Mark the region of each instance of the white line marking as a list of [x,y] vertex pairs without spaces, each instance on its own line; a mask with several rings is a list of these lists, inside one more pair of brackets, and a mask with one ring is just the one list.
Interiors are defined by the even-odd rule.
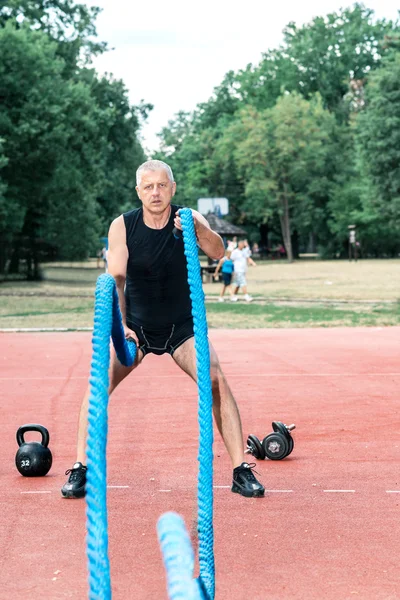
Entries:
[[[43,490],[32,490],[28,491],[20,491],[20,494],[51,494],[53,491]],[[345,490],[323,490],[324,493],[355,493],[355,490]],[[294,490],[289,489],[285,490],[275,490],[271,489],[269,490],[265,490],[266,493],[294,493]],[[131,487],[128,485],[108,485],[107,488],[112,489],[128,489]],[[214,485],[213,488],[216,489],[230,489],[231,486]],[[400,494],[400,490],[386,490],[386,493],[391,494]],[[171,489],[162,489],[158,492],[168,493],[172,491]]]
[[229,378],[236,377],[236,378],[255,377],[288,377],[292,378],[301,377],[349,377],[372,376],[399,376],[400,372],[375,372],[345,373],[341,373],[336,373],[229,373]]
[[93,331],[93,327],[71,328],[66,328],[62,327],[56,328],[50,328],[41,327],[37,328],[6,328],[0,329],[0,333],[19,332],[65,332],[86,331]]
[[129,485],[107,485],[107,488],[114,489],[126,489],[130,487]]
[[0,333],[23,332],[66,332],[89,331],[93,331],[93,328],[81,327],[83,328],[62,328],[64,327],[56,328],[46,328],[8,328],[0,329]]
[[[68,378],[66,377],[47,377],[43,376],[45,377],[28,377],[22,378],[18,377],[18,380],[30,381],[43,380],[65,380]],[[84,379],[88,380],[89,376],[90,375],[87,376],[71,377],[68,379],[75,380],[79,380]],[[16,378],[2,377],[0,379],[2,381],[9,381],[15,379]]]
[[[295,374],[283,373],[272,373],[268,374],[262,373],[229,373],[225,375],[230,378],[258,378],[277,377],[284,378],[288,377],[292,378],[321,377],[347,377],[376,376],[380,377],[393,376],[400,376],[400,372],[381,372],[373,373],[370,372],[366,373],[299,373]],[[140,375],[140,379],[187,379],[187,375],[180,375],[171,374],[167,375]],[[67,376],[51,377],[42,376],[40,377],[24,377],[18,376],[18,381],[57,380],[65,380]],[[89,375],[85,376],[77,376],[69,377],[68,380],[88,380]],[[15,377],[0,377],[0,381],[15,381]]]
[[[293,490],[265,490],[266,492],[271,493],[293,493]],[[232,487],[230,486],[226,486],[214,485],[213,487],[216,489],[229,489]]]
[[323,490],[323,492],[328,493],[355,493],[355,490]]
[[19,493],[24,494],[50,494],[53,492],[49,491],[22,491]]

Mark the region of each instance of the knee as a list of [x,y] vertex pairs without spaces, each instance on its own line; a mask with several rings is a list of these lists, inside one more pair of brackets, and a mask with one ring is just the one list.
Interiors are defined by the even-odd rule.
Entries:
[[219,386],[219,384],[223,376],[221,368],[219,364],[218,360],[211,360],[210,369],[210,374],[212,386],[213,388],[217,386]]

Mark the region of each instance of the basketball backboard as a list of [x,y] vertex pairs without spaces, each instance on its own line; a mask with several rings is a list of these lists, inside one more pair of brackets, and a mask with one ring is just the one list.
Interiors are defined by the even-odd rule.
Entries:
[[197,202],[197,209],[202,215],[206,215],[209,213],[213,213],[220,217],[224,216],[229,214],[229,202],[227,198],[199,198]]

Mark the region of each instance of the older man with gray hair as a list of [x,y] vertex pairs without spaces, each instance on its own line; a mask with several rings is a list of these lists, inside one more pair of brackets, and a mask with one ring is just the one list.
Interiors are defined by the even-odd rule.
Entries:
[[[137,170],[137,194],[142,203],[141,207],[122,214],[112,222],[109,232],[108,271],[115,278],[121,311],[125,337],[134,340],[138,348],[134,365],[130,367],[122,366],[112,348],[109,394],[151,353],[158,355],[169,353],[178,366],[196,382],[197,378],[193,323],[185,254],[182,241],[173,235],[174,227],[182,229],[178,206],[170,204],[177,188],[170,166],[161,161],[152,160],[144,163]],[[214,417],[231,459],[233,468],[232,491],[247,497],[264,496],[264,488],[256,479],[251,466],[245,461],[241,423],[237,405],[220,366],[215,350],[210,342],[210,354]],[[62,489],[62,495],[66,498],[77,498],[85,496],[86,474],[85,458],[88,415],[89,387],[82,401],[78,430],[77,458],[73,467],[65,473],[70,476]],[[220,259],[224,254],[224,245],[220,236],[211,229],[206,219],[199,212],[192,210],[198,246],[212,259]]]

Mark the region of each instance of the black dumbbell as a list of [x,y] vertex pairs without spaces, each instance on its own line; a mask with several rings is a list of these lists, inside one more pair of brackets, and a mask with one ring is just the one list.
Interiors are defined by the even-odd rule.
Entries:
[[281,460],[289,455],[293,450],[295,444],[290,432],[296,428],[294,424],[288,426],[278,420],[277,422],[272,422],[273,432],[265,437],[262,442],[253,434],[249,434],[247,441],[247,448],[245,453],[252,454],[256,459],[263,460],[266,458],[273,460]]

